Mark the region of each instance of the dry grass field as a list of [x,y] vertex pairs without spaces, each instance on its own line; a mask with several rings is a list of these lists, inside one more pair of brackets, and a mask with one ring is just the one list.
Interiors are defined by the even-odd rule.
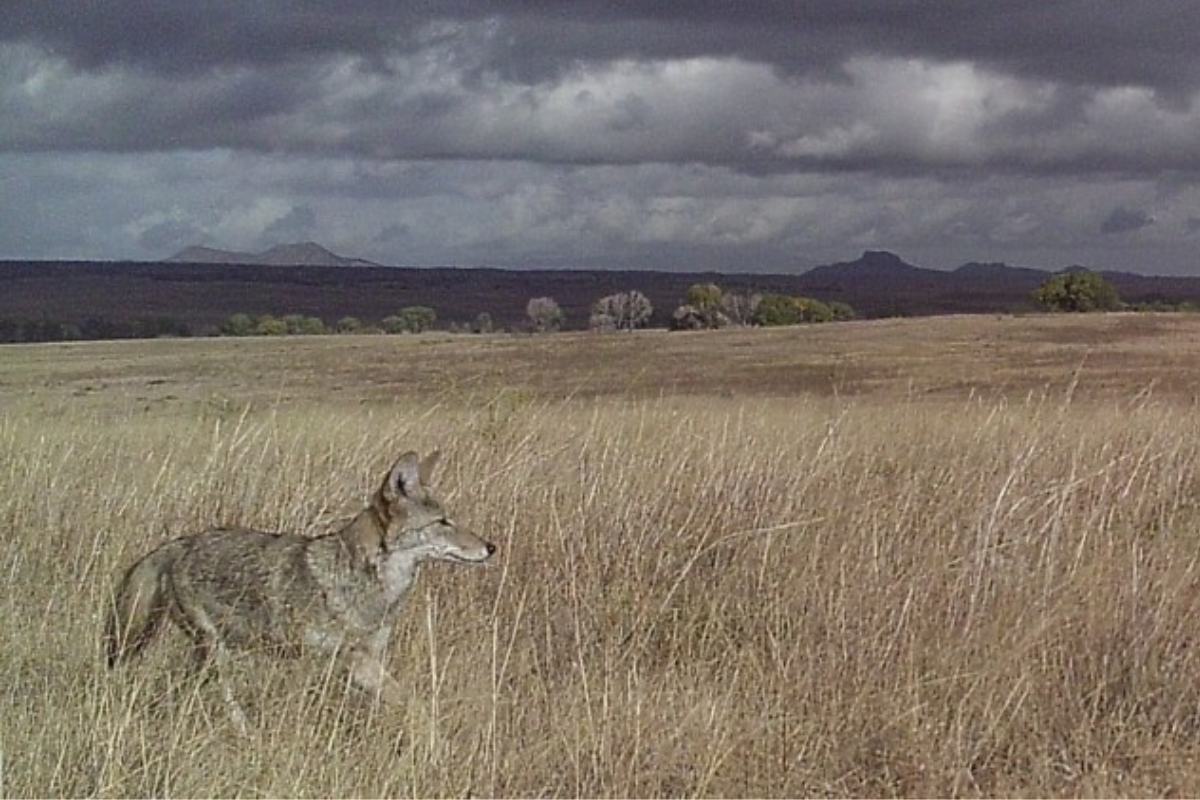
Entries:
[[[1148,796],[1200,794],[1200,317],[1115,315],[1102,317],[946,318],[691,334],[365,337],[88,343],[0,348],[0,566],[0,796]],[[316,534],[358,508],[396,452],[443,449],[438,489],[448,508],[501,547],[487,568],[429,565],[410,594],[389,666],[412,695],[404,709],[376,708],[320,657],[277,662],[250,653],[239,660],[238,689],[255,729],[238,739],[214,687],[192,677],[179,633],[162,636],[141,659],[110,673],[100,660],[100,621],[116,575],[139,554],[164,538],[223,521]]]

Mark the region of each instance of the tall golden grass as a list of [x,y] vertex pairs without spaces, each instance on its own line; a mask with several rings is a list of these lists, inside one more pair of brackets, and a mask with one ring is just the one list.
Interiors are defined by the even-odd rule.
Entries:
[[[108,401],[29,379],[0,411],[0,562],[7,586],[0,609],[0,794],[18,796],[445,796],[1158,795],[1200,792],[1200,501],[1200,420],[1185,396],[1160,397],[1139,382],[1092,398],[1071,389],[1079,369],[1041,390],[925,392],[917,385],[895,394],[755,391],[721,381],[719,347],[738,334],[668,340],[676,347],[716,348],[712,392],[556,393],[516,372],[469,391],[441,391],[456,362],[392,398],[353,403],[354,382],[320,392],[321,374],[307,374],[300,392],[285,350],[250,402],[214,398],[205,379],[168,401],[135,402],[123,387]],[[109,673],[99,657],[99,628],[114,577],[138,554],[167,537],[225,521],[314,534],[357,509],[395,453],[406,448],[444,450],[437,490],[456,516],[500,544],[499,559],[482,570],[431,564],[410,594],[390,665],[412,696],[404,709],[379,707],[344,685],[343,674],[319,657],[279,663],[251,653],[239,660],[238,689],[255,726],[248,741],[237,738],[214,688],[191,675],[178,633],[162,637],[141,660]],[[135,346],[169,360],[232,357],[225,344],[159,343]],[[99,349],[8,351],[12,371],[43,355],[88,371]],[[328,340],[327,348],[371,352],[371,375],[395,345]],[[646,346],[630,338],[595,340],[599,348]]]

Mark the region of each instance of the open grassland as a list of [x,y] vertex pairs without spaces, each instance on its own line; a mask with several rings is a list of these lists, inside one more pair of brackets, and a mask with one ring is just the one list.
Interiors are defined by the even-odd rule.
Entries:
[[[0,562],[7,588],[0,601],[0,796],[361,796],[1196,795],[1200,785],[1200,317],[1118,315],[1098,318],[963,318],[857,323],[785,330],[617,336],[375,337],[77,344],[0,348]],[[403,449],[444,450],[437,490],[454,514],[502,548],[486,569],[430,565],[410,595],[390,664],[413,698],[404,709],[375,708],[320,657],[277,663],[252,654],[240,659],[238,683],[255,731],[239,740],[215,690],[191,677],[178,633],[155,642],[145,658],[109,674],[99,659],[99,627],[114,577],[138,554],[169,536],[225,521],[316,534],[358,508],[394,455]]]

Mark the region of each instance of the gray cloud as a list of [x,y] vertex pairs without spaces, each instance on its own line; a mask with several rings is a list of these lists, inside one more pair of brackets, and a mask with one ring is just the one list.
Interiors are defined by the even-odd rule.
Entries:
[[979,4],[966,2],[754,3],[733,9],[711,5],[565,3],[552,14],[536,3],[443,4],[429,16],[388,3],[245,3],[125,5],[112,12],[81,11],[76,3],[21,3],[0,55],[7,79],[0,88],[0,147],[17,150],[91,149],[126,151],[220,147],[276,152],[353,154],[370,158],[496,158],[571,163],[705,162],[748,170],[989,168],[1030,171],[1197,169],[1200,102],[1196,61],[1179,37],[1190,11],[1153,2],[1106,11],[1064,3]]
[[306,205],[294,206],[285,214],[266,225],[261,235],[261,244],[264,249],[281,242],[292,242],[312,239],[314,231],[318,229],[318,223],[317,214],[311,206]]
[[136,238],[137,243],[148,252],[170,254],[201,241],[204,232],[194,223],[188,220],[168,217],[148,225]]
[[1200,62],[1193,56],[1200,6],[1159,0],[1108,6],[1082,0],[936,0],[761,0],[742,4],[515,0],[445,0],[434,5],[367,0],[82,4],[69,0],[11,0],[0,36],[0,175],[70,220],[20,207],[0,208],[0,256],[88,255],[158,257],[190,236],[218,246],[258,249],[275,239],[306,238],[387,263],[613,264],[655,266],[701,261],[713,268],[754,261],[788,269],[869,246],[898,249],[950,267],[955,259],[1052,258],[1061,263],[1132,256],[1091,240],[1098,233],[1139,232],[1147,267],[1185,269],[1184,246],[1200,213]]
[[1108,234],[1120,234],[1133,232],[1147,227],[1154,224],[1154,218],[1142,211],[1129,209],[1124,207],[1117,207],[1103,220],[1100,226],[1101,233]]
[[855,0],[797,3],[787,0],[752,0],[734,5],[709,1],[681,3],[562,0],[526,3],[519,0],[444,0],[435,4],[394,3],[389,0],[350,0],[298,3],[281,0],[152,3],[133,0],[96,6],[65,0],[9,0],[4,39],[36,43],[86,69],[125,63],[173,73],[204,71],[220,66],[270,64],[353,53],[374,60],[385,70],[387,57],[454,43],[466,27],[494,30],[485,51],[476,57],[482,67],[533,83],[573,62],[731,57],[777,65],[791,72],[806,73],[816,69],[837,70],[847,58],[867,54],[946,61],[965,60],[1038,79],[1111,86],[1144,85],[1161,90],[1192,86],[1200,70],[1194,58],[1194,31],[1200,28],[1200,8],[1167,0],[1151,0],[1108,7],[1084,0],[987,2],[980,0]]

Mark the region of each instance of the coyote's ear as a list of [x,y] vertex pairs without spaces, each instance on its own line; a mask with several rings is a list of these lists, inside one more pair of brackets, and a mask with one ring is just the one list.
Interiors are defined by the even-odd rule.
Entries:
[[429,485],[432,481],[432,475],[441,457],[440,451],[435,450],[420,462],[419,471],[420,480],[423,485]]
[[384,489],[386,497],[390,500],[411,496],[419,491],[421,486],[421,468],[416,452],[407,452],[399,458],[390,471],[386,480]]

